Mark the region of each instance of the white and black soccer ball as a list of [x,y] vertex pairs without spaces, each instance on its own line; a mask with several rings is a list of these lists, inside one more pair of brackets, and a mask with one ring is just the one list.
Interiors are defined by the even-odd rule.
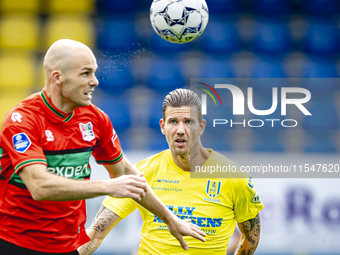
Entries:
[[209,16],[207,5],[205,0],[154,0],[150,9],[150,18],[152,26],[156,33],[169,42],[178,43],[186,43],[194,40],[202,34],[207,25]]

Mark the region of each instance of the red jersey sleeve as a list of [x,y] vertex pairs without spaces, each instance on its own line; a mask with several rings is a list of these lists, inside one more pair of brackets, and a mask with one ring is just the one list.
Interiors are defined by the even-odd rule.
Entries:
[[24,167],[34,164],[42,164],[47,165],[45,156],[40,142],[43,135],[39,130],[38,124],[37,120],[35,120],[33,115],[25,110],[15,109],[7,114],[5,119],[3,125],[1,133],[0,146],[8,153],[12,163],[14,169],[16,174]]
[[101,131],[101,138],[99,142],[94,149],[93,154],[98,164],[115,164],[122,160],[123,156],[123,151],[122,151],[120,142],[118,137],[107,114],[101,112],[102,116]]

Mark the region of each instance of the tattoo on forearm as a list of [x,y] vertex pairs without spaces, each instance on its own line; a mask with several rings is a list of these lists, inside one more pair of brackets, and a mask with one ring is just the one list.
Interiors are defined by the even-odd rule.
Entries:
[[[108,227],[112,224],[112,222],[118,219],[119,217],[108,209],[103,206],[101,206],[90,228],[88,229],[92,229],[101,235],[105,230],[109,231]],[[89,255],[93,253],[100,245],[102,241],[98,238],[93,238],[93,239],[79,248],[78,249],[79,254],[84,255]]]
[[102,204],[96,215],[93,221],[94,223],[95,221],[105,208]]
[[98,232],[103,232],[110,224],[111,226],[112,221],[118,218],[118,216],[114,213],[108,209],[103,206],[101,206],[93,223],[90,228],[90,229],[94,229]]
[[[261,227],[259,214],[253,219],[251,219],[240,224],[239,223],[239,227],[243,235],[243,237],[237,247],[235,251],[235,255],[253,255],[258,245]],[[246,243],[247,241],[251,244],[250,247]]]
[[253,255],[256,249],[257,248],[253,248],[247,249],[242,247],[242,245],[241,245],[237,247],[234,254],[237,255]]
[[91,241],[87,243],[78,249],[78,252],[83,255],[89,255],[93,253],[99,246],[100,245],[93,240],[91,240]]

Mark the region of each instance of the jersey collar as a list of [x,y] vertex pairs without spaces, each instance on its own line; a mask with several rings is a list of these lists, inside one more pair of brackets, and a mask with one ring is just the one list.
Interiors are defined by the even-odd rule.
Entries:
[[67,122],[73,117],[74,113],[74,111],[70,112],[72,113],[67,114],[61,111],[56,107],[54,105],[50,99],[47,95],[47,94],[44,88],[40,93],[41,98],[44,104],[48,110],[48,111],[52,112],[54,116],[56,116],[61,119],[66,123]]

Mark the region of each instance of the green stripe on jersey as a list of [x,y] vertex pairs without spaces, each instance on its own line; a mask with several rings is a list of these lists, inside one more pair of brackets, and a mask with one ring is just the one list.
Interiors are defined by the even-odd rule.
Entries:
[[66,123],[73,117],[74,113],[73,111],[72,114],[67,117],[64,121]]
[[15,170],[10,179],[12,181],[19,184],[23,184],[24,186],[24,183],[20,177],[20,176],[16,174],[17,170],[26,166],[33,163],[45,163],[46,165],[46,160],[42,159],[32,159],[30,160],[29,160],[22,162],[15,167]]
[[102,164],[110,164],[118,162],[123,156],[123,151],[116,159],[107,161],[103,160],[97,160],[96,159],[97,163]]
[[2,169],[1,163],[1,159],[3,155],[3,150],[0,146],[0,173]]
[[2,167],[1,163],[1,159],[3,155],[3,150],[0,146],[0,177],[1,175]]
[[65,115],[59,112],[55,109],[54,108],[48,101],[43,92],[40,93],[40,94],[44,102],[49,109],[57,115],[62,118],[66,117],[65,116]]
[[[47,171],[49,172],[63,177],[75,179],[82,179],[86,178],[90,176],[91,170],[89,166],[89,159],[92,153],[92,150],[90,151],[75,153],[70,153],[55,155],[46,155],[46,161],[37,159],[35,160],[29,160],[21,163],[14,169],[18,169],[26,165],[34,162],[41,163],[47,163]],[[18,184],[24,184],[19,175],[14,173],[11,178],[11,181]]]
[[46,160],[42,159],[31,159],[33,160],[29,160],[22,162],[15,167],[15,172],[21,168],[22,168],[30,164],[35,163],[46,163]]
[[92,153],[93,149],[89,151],[74,153],[68,153],[55,155],[51,155],[45,154],[47,161],[48,166],[47,171],[58,175],[63,177],[75,179],[83,179],[91,174],[91,170],[89,164],[89,159]]

